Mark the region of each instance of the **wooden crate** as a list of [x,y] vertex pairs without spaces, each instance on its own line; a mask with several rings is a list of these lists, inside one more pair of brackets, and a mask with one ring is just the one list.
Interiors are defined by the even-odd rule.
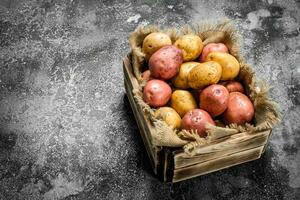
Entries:
[[151,141],[151,132],[156,131],[148,119],[144,114],[140,106],[136,102],[133,95],[132,90],[138,88],[138,82],[133,73],[129,55],[128,57],[123,58],[124,81],[126,92],[137,123],[153,169],[155,174],[162,180],[165,181],[177,182],[201,175],[209,173],[260,158],[265,149],[272,131],[269,130],[253,134],[246,133],[240,133],[219,139],[208,145],[197,149],[196,155],[192,156],[192,157],[183,152],[182,148],[169,148],[165,147],[157,148],[153,148]]

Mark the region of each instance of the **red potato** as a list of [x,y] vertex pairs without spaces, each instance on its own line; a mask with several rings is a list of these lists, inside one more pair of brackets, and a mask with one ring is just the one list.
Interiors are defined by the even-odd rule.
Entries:
[[236,81],[229,81],[225,82],[220,83],[225,86],[227,89],[229,93],[234,92],[238,92],[245,93],[244,89],[241,83]]
[[142,78],[144,81],[148,81],[153,79],[153,76],[152,78],[150,70],[147,70],[142,73]]
[[233,92],[229,94],[229,99],[227,109],[224,113],[223,116],[223,121],[227,124],[235,123],[239,125],[241,125],[247,122],[251,121],[254,115],[254,107],[250,99],[245,95],[239,92]]
[[161,80],[153,79],[149,81],[148,81],[143,90],[143,98],[146,103],[151,106],[157,108],[155,107],[160,107],[166,105],[170,98],[172,93],[171,87],[165,82]]
[[226,88],[222,85],[216,84],[214,84],[207,87],[201,92],[200,97],[200,108],[207,111],[212,117],[215,117],[222,114],[227,108],[228,101],[229,97],[229,93]]
[[202,53],[200,57],[200,62],[205,62],[207,55],[211,52],[221,52],[228,53],[228,49],[226,45],[222,43],[210,43],[208,44],[203,48]]
[[182,119],[182,124],[181,128],[187,130],[196,130],[200,137],[205,137],[207,136],[206,129],[205,127],[207,123],[214,125],[215,125],[215,123],[209,114],[205,111],[201,109],[194,109],[186,113]]
[[150,57],[149,62],[149,69],[151,73],[151,76],[158,79],[167,80],[172,78],[178,74],[181,63],[182,65],[183,59],[183,54],[182,50],[173,45],[168,45],[163,47],[158,50]]

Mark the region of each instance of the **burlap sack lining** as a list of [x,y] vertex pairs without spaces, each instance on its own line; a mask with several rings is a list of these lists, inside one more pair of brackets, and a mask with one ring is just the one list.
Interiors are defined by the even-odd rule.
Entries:
[[[149,118],[155,128],[156,131],[152,133],[152,143],[154,147],[166,146],[169,147],[183,147],[184,151],[192,156],[195,152],[195,149],[209,144],[217,139],[227,136],[243,132],[246,132],[250,134],[270,129],[280,121],[280,113],[277,104],[273,101],[269,99],[268,94],[269,87],[264,82],[257,79],[251,67],[246,64],[240,53],[239,42],[239,35],[229,20],[216,24],[204,23],[200,25],[191,26],[187,26],[179,30],[173,29],[175,28],[163,30],[155,26],[148,26],[139,28],[131,34],[129,39],[132,51],[131,54],[131,60],[134,74],[136,77],[140,85],[139,89],[134,89],[133,92],[136,102],[140,105],[143,110],[145,115]],[[145,54],[141,50],[142,43],[145,37],[152,32],[163,32],[169,35],[173,43],[175,42],[178,37],[184,34],[191,33],[197,34],[203,41],[204,45],[213,42],[222,42],[228,47],[231,54],[237,58],[241,65],[241,68],[237,80],[243,82],[246,92],[254,104],[255,110],[255,125],[249,124],[242,125],[230,124],[224,128],[210,125],[206,126],[208,134],[206,138],[201,138],[195,131],[179,130],[174,130],[163,121],[154,117],[155,109],[152,108],[143,101],[142,94],[142,90],[145,84],[141,78],[141,69],[146,60]]]

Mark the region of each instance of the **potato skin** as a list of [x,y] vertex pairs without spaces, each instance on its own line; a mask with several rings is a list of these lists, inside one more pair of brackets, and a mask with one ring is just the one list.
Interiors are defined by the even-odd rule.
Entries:
[[222,75],[220,80],[233,80],[239,73],[240,69],[240,65],[237,59],[233,56],[227,53],[219,52],[212,52],[207,55],[206,61],[215,61],[219,63],[222,67]]
[[142,46],[142,52],[146,54],[146,58],[149,59],[154,52],[155,52],[162,47],[167,45],[171,45],[172,43],[172,42],[170,38],[167,34],[159,32],[155,32],[151,33],[144,38]]
[[172,93],[171,98],[171,107],[176,110],[178,114],[182,117],[189,111],[198,107],[195,100],[190,92],[185,90],[176,90]]
[[222,73],[222,68],[220,64],[216,62],[212,61],[208,61],[210,62],[201,63],[196,66],[192,69],[190,71],[188,75],[188,83],[191,88],[196,89],[201,89],[208,85],[212,84],[216,84],[220,80]]
[[154,114],[155,118],[161,119],[161,120],[165,121],[168,125],[174,129],[179,129],[181,126],[181,117],[179,115],[173,108],[169,107],[160,107],[160,108],[156,110]]
[[172,78],[178,74],[180,65],[181,65],[183,61],[182,50],[178,49],[176,46],[172,45],[168,45],[161,48],[152,55],[149,60],[149,69],[151,73],[151,76],[158,79],[167,80]]
[[198,62],[184,62],[180,67],[179,72],[172,80],[173,85],[177,88],[184,89],[190,88],[189,87],[187,78],[188,76],[188,74],[192,68],[193,68],[197,65],[201,63]]
[[147,82],[148,81],[153,79],[153,76],[152,78],[150,70],[147,70],[143,72],[142,75],[142,79]]
[[215,117],[221,115],[227,108],[229,97],[229,93],[226,88],[222,85],[216,84],[214,84],[207,87],[201,92],[200,97],[200,108],[206,111],[213,117]]
[[254,107],[250,99],[245,95],[239,92],[233,92],[229,94],[229,99],[227,109],[224,113],[223,116],[223,121],[227,124],[235,123],[239,125],[241,125],[247,122],[251,121],[254,115]]
[[186,113],[182,119],[182,124],[181,128],[187,130],[196,130],[200,137],[206,137],[207,135],[205,127],[207,123],[214,125],[215,125],[215,123],[209,114],[205,111],[201,109],[194,109]]
[[222,82],[221,84],[225,86],[229,93],[234,92],[238,92],[245,93],[243,86],[240,82],[234,81],[228,81],[226,82]]
[[228,53],[228,49],[226,45],[222,43],[210,43],[205,46],[204,47],[201,54],[200,58],[200,62],[205,62],[207,55],[211,52],[221,52]]
[[143,90],[143,98],[146,103],[151,106],[156,108],[159,107],[166,105],[170,98],[172,93],[171,87],[168,84],[161,80],[154,79],[147,82]]
[[183,50],[183,59],[185,62],[195,60],[201,53],[203,48],[203,44],[201,39],[199,36],[192,34],[188,34],[182,36],[175,41],[174,45]]

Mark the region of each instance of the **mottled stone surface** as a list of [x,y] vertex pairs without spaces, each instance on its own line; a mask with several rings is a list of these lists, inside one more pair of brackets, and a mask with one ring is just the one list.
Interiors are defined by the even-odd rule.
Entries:
[[[282,199],[291,200],[300,198],[300,74],[299,60],[300,49],[299,42],[300,2],[291,0],[205,1],[187,1],[129,0],[121,1],[71,0],[67,1],[53,0],[34,1],[16,0],[0,0],[0,199],[273,199]],[[221,19],[232,18],[244,39],[243,54],[254,67],[258,76],[265,79],[272,87],[270,94],[281,106],[284,121],[274,130],[270,145],[263,157],[259,160],[175,184],[161,183],[153,176],[145,150],[130,108],[124,94],[122,67],[122,57],[129,52],[128,34],[139,25],[156,24],[179,27],[187,23],[195,23],[204,19]]]

